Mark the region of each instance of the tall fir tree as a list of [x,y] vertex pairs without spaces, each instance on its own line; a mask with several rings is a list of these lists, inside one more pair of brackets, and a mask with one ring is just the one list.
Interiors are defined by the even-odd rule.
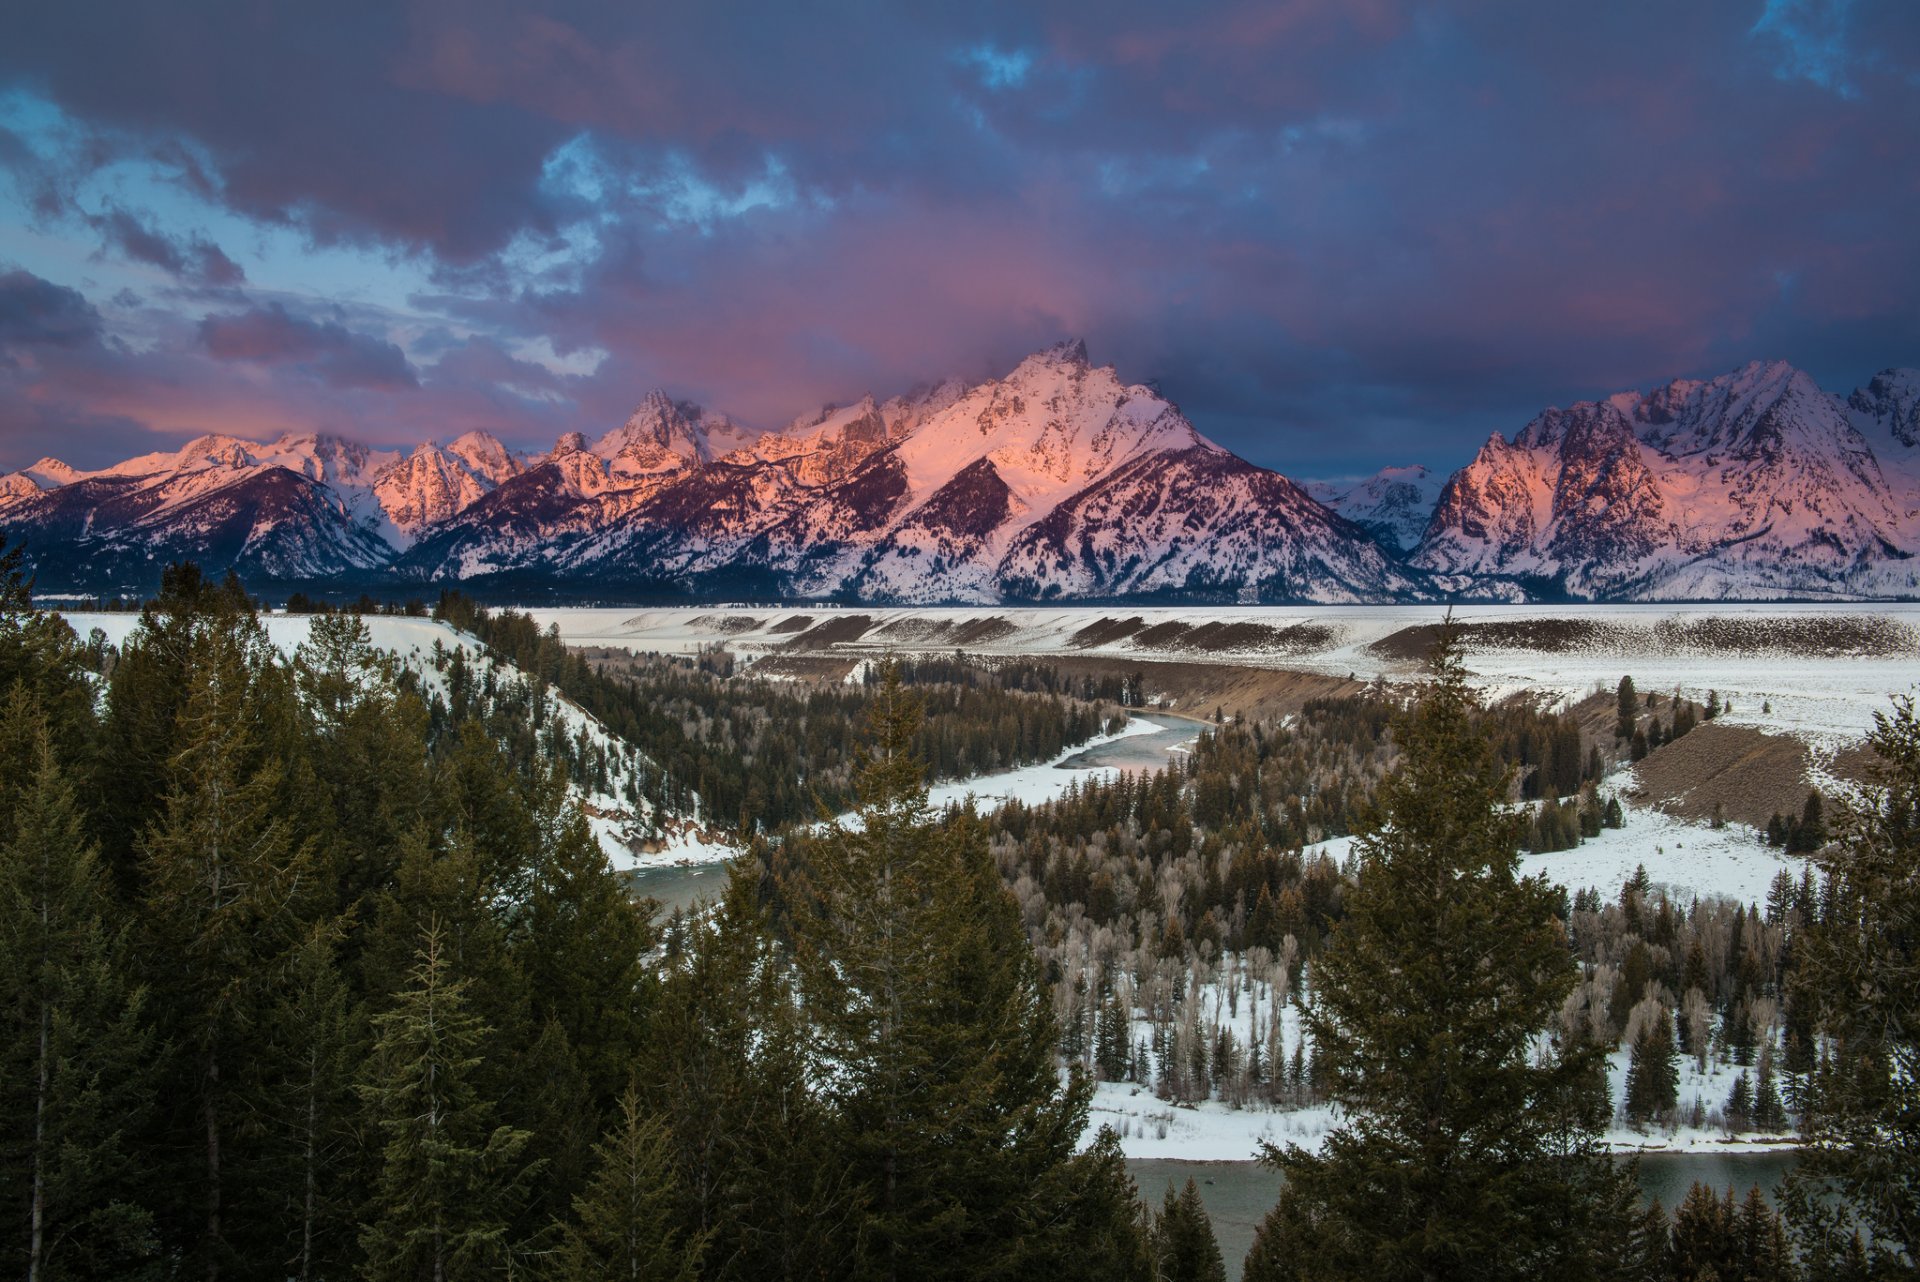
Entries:
[[1674,1041],[1672,1016],[1663,1006],[1644,1025],[1632,1047],[1625,1089],[1624,1108],[1629,1119],[1643,1123],[1668,1116],[1677,1105],[1678,1075],[1678,1056]]
[[486,1028],[468,1006],[469,979],[454,975],[448,949],[436,924],[423,932],[413,968],[390,1008],[373,1019],[377,1038],[360,1091],[382,1142],[380,1168],[360,1242],[366,1260],[364,1274],[377,1282],[450,1282],[502,1274],[516,1247],[509,1232],[537,1172],[521,1161],[529,1133],[494,1123],[494,1104],[475,1088]]
[[163,810],[141,839],[144,941],[159,1012],[175,1046],[169,1092],[180,1128],[197,1133],[179,1188],[197,1202],[191,1220],[182,1206],[181,1228],[196,1224],[184,1244],[211,1282],[236,1258],[234,1237],[272,1231],[258,1205],[238,1211],[257,1189],[251,1181],[231,1179],[236,1129],[252,1111],[251,1094],[267,1071],[268,1045],[259,1035],[299,933],[298,896],[311,889],[310,844],[300,839],[283,815],[285,765],[261,747],[262,731],[275,720],[269,705],[285,689],[264,673],[257,625],[211,626],[197,635],[176,733],[177,749],[169,759]]
[[594,1149],[597,1168],[585,1192],[575,1199],[576,1220],[563,1235],[558,1276],[566,1282],[690,1282],[699,1276],[699,1261],[707,1243],[704,1237],[689,1238],[679,1229],[671,1144],[662,1122],[645,1114],[637,1091],[631,1087],[620,1097],[614,1125]]
[[1169,1184],[1162,1207],[1154,1223],[1151,1239],[1153,1270],[1151,1276],[1158,1282],[1225,1282],[1225,1267],[1210,1218],[1201,1200],[1194,1180],[1190,1177],[1178,1194]]
[[682,1225],[712,1242],[702,1264],[705,1277],[780,1282],[849,1275],[856,1255],[863,1193],[842,1162],[826,1159],[835,1146],[832,1118],[814,1086],[821,1065],[811,1029],[796,999],[790,961],[777,943],[761,898],[763,848],[734,866],[708,930],[695,935],[691,947],[669,962],[644,1056],[643,1088],[670,1137]]
[[1433,681],[1395,729],[1403,764],[1380,785],[1376,817],[1357,843],[1360,875],[1346,896],[1346,911],[1317,967],[1306,1017],[1319,1069],[1344,1118],[1319,1154],[1268,1147],[1267,1157],[1284,1172],[1282,1234],[1323,1279],[1386,1279],[1584,1277],[1603,1274],[1621,1252],[1621,1196],[1584,1088],[1597,1047],[1567,1044],[1542,1057],[1536,1048],[1577,978],[1550,886],[1517,873],[1521,817],[1507,809],[1508,777],[1477,721],[1453,626],[1447,625],[1433,656]]
[[55,758],[52,738],[41,720],[36,735],[39,759],[0,851],[0,1120],[0,1250],[12,1271],[35,1282],[63,1279],[140,1277],[153,1266],[158,1244],[151,1210],[138,1199],[144,1180],[137,1141],[152,1101],[154,1036],[145,1019],[145,993],[132,982],[125,928],[114,924],[115,908],[97,851],[87,838],[72,786]]
[[1077,1072],[1063,1088],[1053,1060],[1058,1028],[1014,902],[1002,884],[979,822],[964,814],[941,820],[929,811],[920,763],[911,754],[920,714],[891,663],[882,675],[872,710],[873,742],[861,778],[858,823],[834,826],[806,846],[807,880],[789,895],[802,988],[830,1065],[825,1078],[848,1165],[867,1195],[863,1272],[875,1277],[978,1277],[1036,1233],[1034,1192],[1072,1156],[1086,1117],[1090,1087]]
[[1812,856],[1823,877],[1824,909],[1797,941],[1801,956],[1791,1001],[1811,1014],[1826,1041],[1800,1091],[1802,1156],[1783,1197],[1799,1248],[1817,1264],[1845,1259],[1862,1239],[1875,1268],[1912,1269],[1920,1257],[1920,723],[1912,696],[1898,696],[1889,712],[1877,714],[1869,743],[1876,755],[1869,788],[1841,813],[1836,840]]

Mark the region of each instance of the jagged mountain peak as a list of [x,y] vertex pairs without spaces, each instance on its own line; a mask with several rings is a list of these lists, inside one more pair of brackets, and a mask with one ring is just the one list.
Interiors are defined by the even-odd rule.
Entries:
[[1449,479],[1412,563],[1444,574],[1493,574],[1540,581],[1573,595],[1591,597],[1765,596],[1822,593],[1909,595],[1920,585],[1914,566],[1911,509],[1894,490],[1868,442],[1810,376],[1786,361],[1755,361],[1709,380],[1676,380],[1645,395],[1633,392],[1544,412],[1508,442],[1496,434],[1469,465]]
[[1877,372],[1866,386],[1855,390],[1846,401],[1846,408],[1855,425],[1865,431],[1872,431],[1889,443],[1908,449],[1920,448],[1920,368],[1890,368]]

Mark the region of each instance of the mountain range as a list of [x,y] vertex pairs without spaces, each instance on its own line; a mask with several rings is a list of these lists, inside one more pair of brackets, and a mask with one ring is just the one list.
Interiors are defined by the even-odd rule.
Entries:
[[1149,599],[1203,602],[1358,602],[1434,599],[1920,597],[1920,371],[1887,370],[1844,400],[1821,391],[1806,374],[1780,362],[1544,412],[1510,439],[1495,433],[1468,466],[1444,479],[1423,467],[1395,467],[1354,483],[1301,485],[1207,441],[1167,398],[1092,362],[1073,341],[1031,355],[1004,377],[972,385],[951,379],[891,399],[828,407],[763,433],[655,391],[619,426],[595,439],[568,432],[545,454],[517,453],[483,432],[398,452],[310,434],[261,443],[217,435],[90,472],[48,458],[0,479],[0,537],[25,543],[43,593],[144,593],[168,561],[190,558],[263,584],[396,594],[453,582],[484,592],[608,600],[787,598],[933,603]]

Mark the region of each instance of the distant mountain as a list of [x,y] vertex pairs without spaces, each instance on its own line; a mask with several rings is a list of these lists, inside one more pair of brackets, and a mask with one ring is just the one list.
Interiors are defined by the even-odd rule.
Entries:
[[1316,481],[1304,486],[1311,496],[1369,531],[1386,546],[1404,554],[1418,545],[1446,480],[1422,465],[1390,466],[1359,482]]
[[134,459],[107,472],[142,494],[182,483],[228,495],[238,523],[248,495],[268,485],[305,497],[303,521],[283,501],[268,528],[213,543],[197,523],[174,524],[162,502],[124,513],[93,502],[104,474],[83,474],[50,460],[0,481],[0,532],[28,541],[43,570],[42,588],[130,586],[164,559],[187,555],[273,579],[371,579],[397,587],[463,581],[606,595],[765,595],[933,602],[1147,597],[1200,600],[1361,601],[1423,596],[1424,587],[1366,532],[1276,473],[1249,464],[1203,438],[1169,401],[1090,362],[1083,343],[1065,343],[1031,356],[1005,377],[970,387],[952,379],[896,398],[829,407],[760,436],[657,391],[597,442],[569,432],[546,455],[524,459],[478,433],[400,456],[316,438],[285,438],[268,446],[208,437],[175,454]]
[[1604,600],[1920,596],[1920,372],[1886,370],[1843,401],[1782,362],[1545,411],[1510,440],[1498,434],[1443,485],[1424,467],[1391,467],[1364,481],[1303,487],[1208,442],[1166,398],[1090,362],[1083,344],[1065,343],[1030,356],[1004,377],[970,386],[952,379],[893,398],[826,407],[761,434],[658,391],[598,439],[570,431],[544,455],[521,455],[481,432],[401,453],[308,434],[262,444],[216,435],[90,473],[49,458],[0,479],[0,537],[27,543],[43,591],[146,591],[166,561],[185,558],[273,582],[401,592],[452,582],[492,591],[622,599],[753,597],[919,602],[1156,600],[1314,602],[1557,597]]
[[1538,592],[1593,599],[1766,599],[1788,597],[1910,597],[1920,593],[1916,483],[1913,371],[1887,371],[1845,402],[1820,390],[1806,374],[1782,362],[1757,363],[1710,381],[1679,380],[1648,394],[1630,392],[1541,414],[1510,441],[1497,434],[1448,482],[1410,564],[1436,574],[1515,580]]

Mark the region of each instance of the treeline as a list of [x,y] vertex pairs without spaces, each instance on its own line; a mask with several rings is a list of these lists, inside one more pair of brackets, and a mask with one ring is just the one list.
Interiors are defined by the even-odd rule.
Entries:
[[[542,630],[531,616],[511,609],[492,611],[450,590],[435,607],[435,616],[471,634],[503,661],[562,692],[641,756],[633,777],[638,797],[661,811],[690,815],[750,835],[817,820],[822,807],[837,813],[852,803],[865,719],[876,679],[871,671],[853,685],[775,682],[737,673],[725,652],[685,657],[649,655],[596,663],[564,645],[555,629]],[[1021,663],[990,667],[958,657],[908,657],[898,661],[899,678],[920,697],[925,711],[911,747],[934,779],[963,778],[1043,761],[1116,725],[1119,680],[1071,682],[1046,665]]]

